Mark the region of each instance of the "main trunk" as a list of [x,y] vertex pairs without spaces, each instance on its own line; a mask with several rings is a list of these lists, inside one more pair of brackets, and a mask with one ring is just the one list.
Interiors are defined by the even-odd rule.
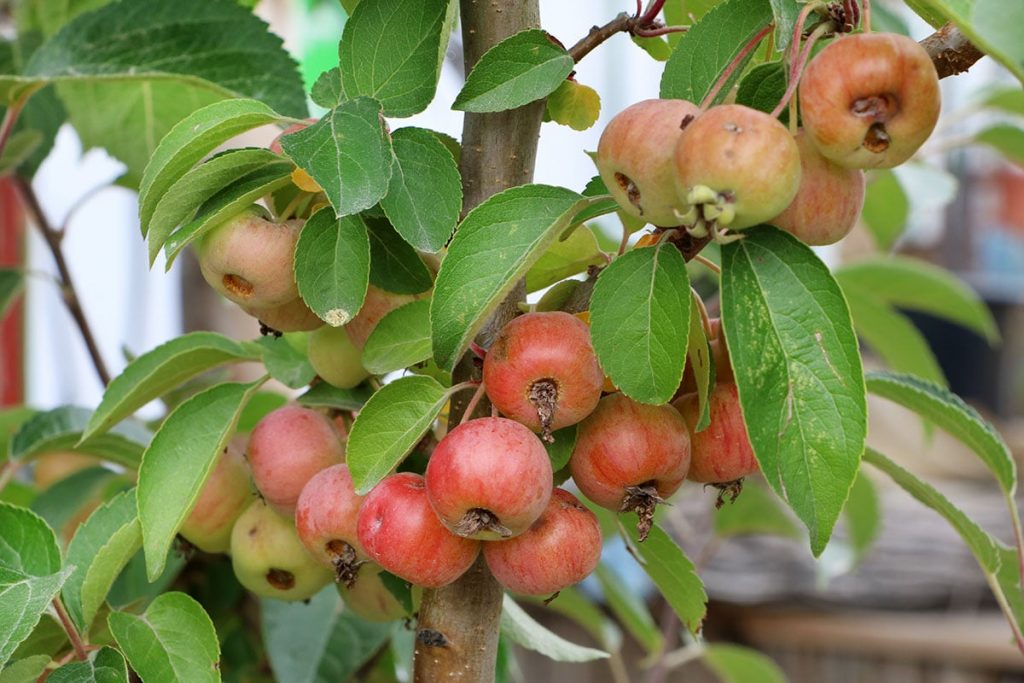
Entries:
[[[415,645],[414,680],[423,683],[439,681],[486,682],[494,680],[503,591],[480,558],[467,574],[449,586],[425,592],[420,611]],[[543,111],[543,101],[514,110],[490,114],[465,114],[460,167],[464,194],[464,211],[468,211],[495,193],[532,181],[539,132]],[[538,0],[461,0],[461,20],[466,74],[470,71],[483,53],[508,36],[539,25]],[[519,286],[485,326],[478,341],[486,348],[497,330],[515,314],[516,303],[524,293]],[[464,358],[457,368],[453,379],[457,382],[472,378],[477,371],[470,359]],[[451,413],[451,425],[461,420],[467,397],[460,396]],[[486,412],[486,405],[477,409]]]

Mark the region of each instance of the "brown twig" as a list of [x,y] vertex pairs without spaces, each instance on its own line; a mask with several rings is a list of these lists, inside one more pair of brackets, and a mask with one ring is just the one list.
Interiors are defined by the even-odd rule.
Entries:
[[959,74],[966,71],[985,55],[984,53],[971,43],[955,25],[947,23],[931,35],[920,41],[935,65],[940,79]]
[[75,322],[84,341],[96,372],[104,386],[109,385],[111,379],[79,300],[61,245],[62,233],[52,227],[45,215],[30,183],[23,178],[15,176],[15,182],[34,223],[49,247],[55,261],[60,278],[62,297],[68,310]]
[[638,21],[636,17],[623,12],[603,26],[594,26],[587,35],[570,48],[568,52],[577,63],[588,54],[601,44],[617,33],[631,31]]

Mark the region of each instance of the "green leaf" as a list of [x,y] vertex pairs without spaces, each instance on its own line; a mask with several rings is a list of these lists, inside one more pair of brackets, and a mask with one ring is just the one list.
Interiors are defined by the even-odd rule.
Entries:
[[73,661],[52,672],[47,679],[47,683],[129,683],[129,674],[125,659],[119,652],[109,647],[105,647],[100,650],[90,659],[86,661]]
[[336,219],[332,210],[325,207],[311,216],[304,226],[296,247],[295,262],[295,279],[302,298],[318,316],[332,326],[342,326],[354,318],[363,304],[369,280],[371,254],[367,228],[360,216],[346,216]]
[[782,506],[778,498],[762,485],[748,478],[744,483],[742,493],[734,500],[714,512],[713,521],[715,535],[722,538],[755,534],[768,534],[787,538],[800,539],[803,535],[801,530]]
[[574,61],[565,49],[555,43],[541,29],[529,29],[506,38],[484,53],[468,75],[464,86],[452,106],[453,109],[477,113],[503,111],[516,108],[545,97],[555,91],[573,69]]
[[616,571],[602,562],[596,569],[595,574],[609,609],[616,618],[629,632],[645,650],[648,656],[656,656],[662,649],[664,640],[661,632],[642,597],[636,594]]
[[169,341],[134,359],[109,385],[99,406],[90,418],[81,438],[82,443],[107,432],[110,428],[148,403],[182,384],[187,380],[211,369],[227,363],[258,359],[259,355],[253,349],[221,335],[210,332],[194,332]]
[[248,384],[234,383],[219,384],[194,395],[175,408],[158,430],[144,456],[139,471],[137,497],[148,575],[152,582],[164,569],[167,553],[178,530],[196,501],[204,484],[233,433],[240,414],[249,397],[261,386],[262,380]]
[[54,533],[40,517],[29,510],[0,502],[0,527],[3,531],[3,541],[0,545],[0,622],[5,626],[0,631],[0,668],[6,663],[18,645],[30,635],[50,602],[58,593],[70,570],[62,570],[60,553]]
[[910,206],[907,196],[899,180],[891,170],[873,171],[873,180],[867,184],[864,206],[862,210],[862,219],[872,234],[879,248],[883,250],[889,250],[905,228],[909,216]]
[[[577,131],[587,130],[597,122],[601,109],[601,98],[595,89],[572,80],[566,79],[548,97],[546,104],[546,114],[553,121]],[[667,43],[659,38],[641,40],[650,40],[659,45],[666,46],[665,60],[668,56]]]
[[69,450],[90,454],[133,468],[137,467],[143,452],[151,440],[150,432],[135,421],[126,421],[87,439],[82,438],[91,419],[91,411],[80,407],[64,406],[36,415],[24,423],[12,439],[10,454],[11,460],[24,460],[47,452]]
[[576,424],[553,432],[552,436],[553,441],[549,443],[544,443],[549,457],[553,471],[557,472],[567,465],[574,449],[578,435],[578,428]]
[[437,417],[449,398],[448,391],[434,379],[424,376],[406,376],[386,385],[374,394],[358,414],[349,434],[346,459],[357,494],[365,494],[394,469],[415,446]]
[[437,252],[443,248],[453,233],[462,208],[461,177],[455,159],[448,148],[432,131],[410,127],[397,130],[392,135],[395,161],[387,194],[381,201],[381,207],[395,228],[410,245],[422,251]]
[[881,506],[875,486],[869,477],[861,470],[854,482],[844,510],[844,515],[849,535],[849,543],[854,553],[854,564],[859,563],[870,549],[881,530],[882,518]]
[[349,99],[365,95],[381,101],[385,115],[396,117],[406,117],[423,111],[434,97],[440,70],[440,59],[448,38],[444,28],[449,0],[369,0],[360,3],[346,23],[339,48],[342,87]]
[[97,500],[102,500],[113,490],[123,485],[124,480],[111,470],[101,466],[96,466],[81,470],[50,486],[32,501],[31,509],[42,517],[53,528],[66,534],[68,530],[68,526],[75,518],[88,513],[89,508],[95,505]]
[[743,413],[755,455],[769,484],[791,507],[808,528],[812,550],[816,556],[824,549],[856,475],[866,436],[866,400],[860,356],[847,304],[837,283],[814,252],[787,233],[767,226],[746,232],[744,238],[722,249],[722,322],[726,339],[741,340],[730,345],[730,354]]
[[775,45],[777,51],[784,51],[789,47],[792,40],[796,22],[800,13],[804,6],[801,0],[770,0],[775,23]]
[[377,287],[396,294],[418,294],[429,290],[433,284],[432,274],[416,252],[396,231],[387,218],[366,216],[364,218],[370,240],[371,261],[370,282]]
[[1024,90],[1018,87],[1005,87],[996,89],[988,93],[981,103],[981,106],[993,108],[1012,114],[1024,116]]
[[[713,87],[720,76],[754,37],[772,21],[772,9],[769,0],[727,0],[717,5],[683,35],[667,64],[661,79],[660,96],[666,99],[683,99],[699,105]],[[752,51],[737,66],[716,98],[716,103],[725,97],[742,72],[744,65],[754,56]]]
[[632,34],[631,38],[634,44],[635,44],[649,54],[655,60],[661,62],[667,61],[671,55],[672,51],[672,47],[665,37],[660,36],[648,37],[640,37]]
[[9,137],[6,145],[0,157],[0,175],[5,175],[18,167],[30,158],[43,143],[44,137],[40,131],[26,129],[15,132]]
[[698,406],[699,418],[695,426],[697,432],[702,431],[707,428],[710,423],[710,410],[709,395],[712,387],[715,370],[714,365],[714,358],[704,325],[702,311],[703,302],[697,292],[691,288],[691,301],[687,348],[687,362],[693,374],[698,396]]
[[[622,645],[622,633],[618,626],[612,619],[608,618],[600,608],[596,606],[592,599],[584,595],[575,587],[569,587],[559,592],[556,599],[545,604],[546,608],[573,620],[593,636],[596,641],[606,650],[610,652],[618,652]],[[524,596],[524,598],[533,602],[542,604],[542,598],[532,598]]]
[[993,125],[976,134],[975,141],[992,147],[1010,160],[1018,164],[1024,164],[1024,132],[1018,126],[1006,123]]
[[320,382],[305,393],[298,397],[298,403],[308,407],[321,407],[336,408],[341,410],[354,411],[360,410],[369,399],[372,394],[372,389],[365,383],[352,389],[341,389],[330,385],[324,382]]
[[67,565],[75,568],[63,587],[63,603],[80,632],[87,632],[98,609],[106,598],[106,594],[123,568],[142,545],[134,490],[128,490],[121,493],[92,513],[76,532],[68,548]]
[[269,374],[275,379],[291,389],[298,389],[308,385],[316,377],[316,373],[310,364],[306,355],[295,348],[284,338],[263,337],[256,342],[263,351],[262,360]]
[[[843,286],[844,291],[858,335],[881,359],[888,367],[896,371],[912,374],[941,385],[946,386],[946,378],[924,336],[910,320],[880,298],[863,289]],[[840,271],[835,274],[842,285]]]
[[542,185],[524,185],[494,195],[473,209],[462,222],[451,243],[436,280],[431,313],[434,357],[441,369],[452,370],[461,354],[492,312],[526,272],[557,239],[587,200],[567,189]]
[[313,597],[307,604],[265,599],[261,601],[261,629],[271,667],[277,680],[293,683],[329,683],[333,681],[347,681],[383,646],[393,629],[391,624],[374,623],[361,619],[346,611],[334,587],[330,586]]
[[934,11],[957,26],[973,45],[999,62],[1008,69],[1019,79],[1024,81],[1024,45],[1020,40],[1018,27],[1024,24],[1024,5],[1017,3],[1005,3],[998,0],[916,0],[915,4]]
[[707,646],[702,655],[703,661],[722,683],[748,683],[754,681],[761,683],[787,683],[788,679],[778,665],[770,658],[753,649],[731,644],[716,644]]
[[[35,683],[52,660],[48,655],[34,655],[16,661],[0,671],[0,683]],[[49,680],[54,680],[52,676]]]
[[132,667],[146,683],[177,683],[183,681],[193,683],[220,682],[219,665],[220,650],[216,632],[210,618],[200,604],[184,593],[172,592],[158,596],[141,616],[122,612],[111,613],[108,619],[110,630]]
[[923,416],[958,440],[973,451],[994,474],[1004,493],[1011,496],[1016,489],[1016,466],[1007,446],[996,430],[970,406],[957,396],[942,388],[910,376],[891,373],[874,372],[867,375],[867,388],[870,392],[899,404]]
[[281,157],[266,149],[248,148],[227,151],[188,171],[173,184],[159,201],[148,226],[144,226],[147,238],[150,263],[151,267],[163,245],[175,228],[189,221],[204,204],[224,189],[247,178],[251,174],[263,169],[280,167]]
[[5,315],[8,309],[20,292],[24,283],[24,276],[20,270],[12,268],[0,268],[0,318]]
[[898,308],[923,312],[961,325],[975,332],[994,345],[999,339],[999,331],[991,312],[979,296],[970,288],[946,270],[919,260],[896,256],[880,257],[845,265],[836,272],[836,278],[846,292],[854,288],[869,292]]
[[363,350],[362,360],[364,366],[369,372],[379,375],[400,370],[430,358],[431,350],[430,321],[429,317],[430,305],[429,298],[408,303],[387,314],[380,322],[370,335]]
[[990,574],[998,571],[1001,563],[1000,552],[1000,544],[937,490],[877,451],[867,448],[864,454],[864,461],[879,469],[916,499],[937,512],[946,519],[966,543],[985,572]]
[[503,634],[521,646],[544,655],[553,660],[563,662],[584,662],[607,658],[609,653],[603,651],[585,647],[569,642],[552,632],[535,620],[509,596],[505,595],[503,599],[503,606],[501,620],[501,630]]
[[169,236],[163,246],[166,259],[166,270],[169,271],[178,255],[192,242],[217,226],[234,217],[263,197],[289,184],[293,165],[282,159],[281,161],[260,167],[227,186],[208,199],[198,210],[194,219],[179,228]]
[[228,140],[251,129],[277,121],[279,117],[274,111],[259,101],[242,99],[217,102],[194,112],[179,122],[162,138],[154,151],[144,172],[139,191],[139,211],[141,228],[145,236],[158,205],[172,186],[206,155]]
[[624,533],[632,550],[631,554],[642,567],[687,629],[693,634],[699,631],[706,612],[707,597],[702,583],[693,564],[676,543],[659,525],[654,524],[645,542],[641,544],[634,524],[620,525],[620,531]]
[[[737,92],[736,103],[741,104],[770,114],[781,100],[787,88],[787,75],[783,63],[779,60],[755,66],[741,81]],[[784,111],[781,118],[788,122],[788,112]]]
[[341,103],[317,122],[299,131],[282,137],[281,142],[283,150],[321,186],[338,216],[350,215],[374,206],[387,195],[394,157],[390,140],[381,113],[381,103],[366,96]]
[[310,96],[313,102],[324,109],[333,109],[346,98],[342,89],[340,67],[334,67],[320,74],[312,87]]
[[535,292],[567,278],[585,271],[590,266],[605,263],[604,255],[592,230],[584,225],[571,232],[569,236],[552,244],[525,274],[527,292]]
[[688,276],[684,259],[678,250],[671,246],[658,246],[635,249],[616,259],[599,275],[590,303],[592,342],[600,364],[612,382],[627,396],[642,403],[661,404],[669,401],[679,387],[686,359],[691,300]]

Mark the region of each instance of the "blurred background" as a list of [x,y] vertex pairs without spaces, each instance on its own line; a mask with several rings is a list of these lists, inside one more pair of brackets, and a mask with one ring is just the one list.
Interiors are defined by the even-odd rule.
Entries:
[[[684,488],[663,520],[698,565],[712,602],[704,634],[711,642],[736,641],[767,652],[795,682],[1004,683],[1024,680],[1024,663],[970,553],[942,519],[881,480],[870,491],[883,513],[877,538],[866,554],[856,552],[859,530],[842,527],[820,562],[812,561],[802,532],[756,480],[734,506],[713,517],[714,492]],[[999,325],[999,344],[927,313],[908,313],[928,343],[951,389],[996,423],[1019,461],[1024,443],[1024,171],[1017,163],[1024,161],[1024,135],[1010,107],[985,107],[999,88],[1020,88],[995,62],[984,58],[965,75],[942,80],[944,117],[917,161],[870,177],[865,223],[841,244],[820,251],[833,268],[890,251],[946,267],[978,292]],[[211,328],[243,339],[257,336],[257,323],[217,296],[205,283],[190,257],[166,274],[161,260],[148,270],[138,223],[136,193],[112,184],[124,167],[100,149],[85,149],[72,128],[65,124],[33,183],[51,225],[66,227],[65,254],[100,351],[114,375],[132,357],[186,331]],[[7,314],[0,329],[0,406],[25,403],[40,410],[67,404],[96,406],[103,390],[52,280],[54,264],[47,246],[21,218],[11,187],[0,179],[0,265],[23,265],[30,274],[25,295]],[[589,631],[552,611],[537,608],[533,614],[567,638],[617,651],[612,664],[555,664],[533,653],[516,652],[521,680],[660,681],[714,680],[698,664],[689,664],[678,624],[621,545],[608,544],[608,572],[587,582],[583,589],[601,600],[607,623]],[[589,157],[607,120],[634,101],[657,96],[662,65],[620,35],[580,63],[576,79],[601,93],[600,122],[583,133],[550,123],[543,126],[535,181],[579,189],[596,173]],[[1006,540],[1012,536],[1001,498],[985,471],[961,445],[890,404],[872,405],[870,443],[931,481],[986,528]],[[262,0],[256,8],[300,63],[307,85],[337,63],[337,44],[346,16],[337,0]],[[632,4],[626,0],[541,0],[544,27],[568,45]],[[433,106],[398,125],[418,125],[460,136],[463,114],[449,109],[463,82],[460,44],[455,33]],[[876,25],[922,38],[931,29],[900,5],[876,1]],[[252,132],[241,144],[267,144],[277,130]],[[621,229],[612,216],[601,228],[616,243]],[[867,366],[879,366],[867,347]]]

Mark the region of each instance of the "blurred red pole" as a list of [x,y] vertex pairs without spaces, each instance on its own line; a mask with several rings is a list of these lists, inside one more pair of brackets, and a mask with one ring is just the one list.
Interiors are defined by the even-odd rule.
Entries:
[[[0,322],[0,408],[23,403],[23,301],[18,297]],[[0,178],[0,266],[22,267],[24,263],[24,211],[14,184],[9,178]]]

